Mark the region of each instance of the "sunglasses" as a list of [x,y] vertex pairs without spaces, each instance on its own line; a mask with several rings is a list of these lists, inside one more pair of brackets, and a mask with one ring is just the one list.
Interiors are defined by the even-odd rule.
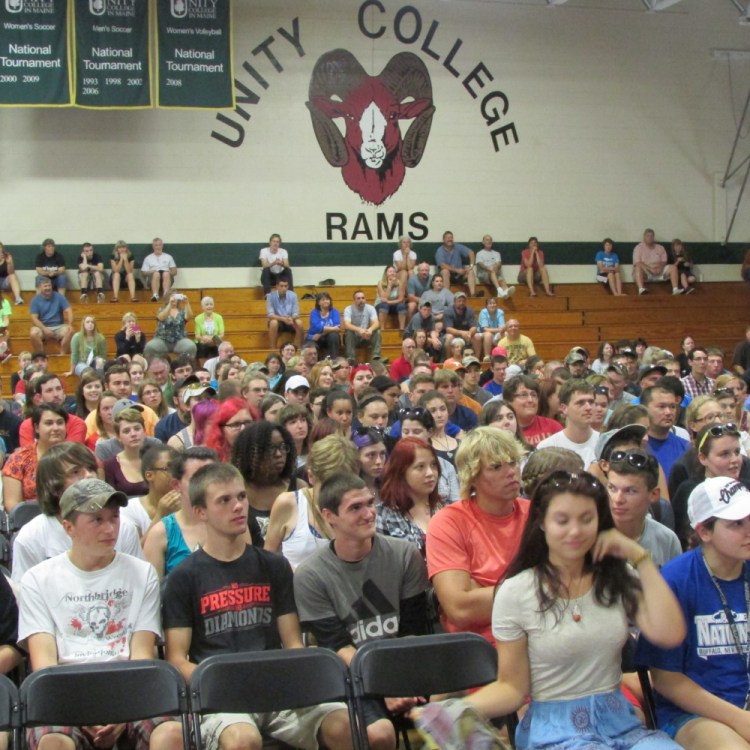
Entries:
[[398,413],[398,417],[399,421],[403,421],[406,419],[414,419],[418,420],[424,417],[427,411],[424,407],[415,407],[411,408],[401,408]]
[[736,393],[733,389],[729,388],[721,388],[716,390],[713,394],[713,398],[723,398],[727,397],[736,398]]
[[616,469],[616,465],[622,465],[627,464],[635,468],[640,469],[650,468],[656,461],[654,457],[641,451],[630,451],[614,450],[610,456],[609,462],[611,467]]
[[737,425],[734,423],[727,423],[722,425],[714,425],[707,429],[700,441],[698,445],[698,451],[700,453],[708,437],[718,438],[726,435],[739,436],[739,431]]
[[609,390],[606,386],[600,385],[596,386],[595,386],[594,390],[595,394],[608,396],[607,397],[609,398]]
[[581,481],[593,488],[598,490],[603,489],[602,484],[591,474],[585,471],[578,473],[573,473],[563,470],[556,470],[552,472],[541,482],[540,487],[546,486],[550,485],[558,489],[563,489],[571,486]]

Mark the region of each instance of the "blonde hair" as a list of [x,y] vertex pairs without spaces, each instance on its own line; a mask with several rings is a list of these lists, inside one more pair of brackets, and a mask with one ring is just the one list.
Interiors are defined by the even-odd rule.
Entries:
[[352,441],[347,437],[336,434],[332,434],[314,443],[309,452],[307,459],[307,466],[312,472],[316,481],[321,483],[337,471],[343,471],[353,474],[359,475],[359,463],[358,452]]
[[469,497],[472,491],[474,484],[484,465],[491,463],[518,463],[526,454],[526,450],[514,436],[506,431],[487,426],[480,426],[469,432],[459,445],[455,460],[462,496]]
[[137,423],[145,428],[144,418],[139,410],[134,408],[126,408],[117,415],[114,419],[114,425],[115,431],[119,436],[120,427],[122,422]]

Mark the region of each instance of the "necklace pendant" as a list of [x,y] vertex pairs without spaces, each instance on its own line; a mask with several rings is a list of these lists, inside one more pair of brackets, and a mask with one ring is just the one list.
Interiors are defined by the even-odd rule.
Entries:
[[577,603],[573,605],[572,614],[572,618],[574,622],[580,622],[582,618],[581,610]]

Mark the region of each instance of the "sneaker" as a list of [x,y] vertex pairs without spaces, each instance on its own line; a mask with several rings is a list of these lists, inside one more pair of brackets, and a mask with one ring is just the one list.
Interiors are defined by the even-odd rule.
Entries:
[[97,295],[97,302],[100,303],[104,301],[105,301],[105,295],[103,292],[99,292]]
[[86,302],[88,297],[87,293],[84,292],[80,294],[79,302]]
[[672,289],[672,295],[675,296],[682,294],[684,291],[682,288],[676,287]]
[[335,286],[336,283],[334,279],[329,278],[323,280],[319,282],[317,286],[326,287],[330,287]]
[[15,299],[15,303],[16,305],[20,305],[24,304],[24,302],[23,298],[19,296]]
[[638,290],[638,294],[641,295],[643,295],[648,294],[648,290],[645,288],[639,288]]
[[508,298],[512,297],[515,293],[516,291],[516,287],[514,286],[509,286],[507,290],[506,294]]
[[474,294],[471,296],[476,297],[485,297],[485,292],[482,290],[475,290]]
[[497,297],[500,298],[504,298],[507,296],[507,292],[501,287],[497,287]]
[[686,288],[684,293],[687,295],[692,294],[694,291],[695,293],[695,287],[694,287],[691,286]]
[[159,299],[158,294],[153,294],[151,298],[151,302],[158,302]]

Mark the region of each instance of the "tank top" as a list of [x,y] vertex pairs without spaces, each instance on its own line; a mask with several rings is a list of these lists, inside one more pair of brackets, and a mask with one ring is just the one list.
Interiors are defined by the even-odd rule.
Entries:
[[282,553],[294,569],[317,549],[328,544],[329,540],[322,536],[309,522],[309,505],[303,490],[297,490],[295,494],[297,507],[297,521],[293,530],[282,542]]
[[167,545],[165,553],[165,575],[169,574],[179,563],[191,554],[175,516],[175,514],[170,514],[163,519],[166,531],[167,541]]

